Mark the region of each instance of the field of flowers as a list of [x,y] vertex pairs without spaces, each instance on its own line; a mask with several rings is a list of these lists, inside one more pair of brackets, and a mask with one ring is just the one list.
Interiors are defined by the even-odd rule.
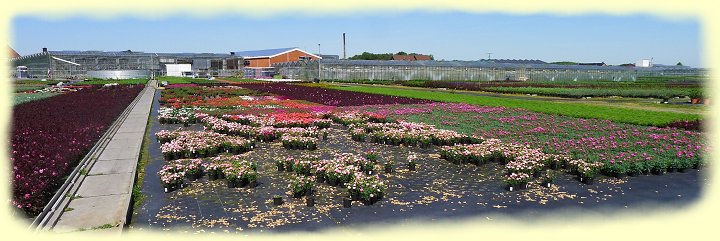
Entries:
[[297,85],[293,85],[281,83],[253,83],[251,84],[241,84],[242,87],[283,96],[292,99],[304,100],[330,106],[349,106],[364,105],[387,104],[409,104],[430,103],[431,101],[408,98],[394,96],[378,95],[341,91],[315,87]]
[[217,226],[242,230],[250,228],[275,228],[298,223],[339,223],[353,215],[344,210],[360,203],[364,206],[377,207],[392,213],[423,205],[438,208],[453,202],[465,203],[469,200],[482,200],[478,205],[487,206],[536,200],[543,204],[552,199],[562,202],[581,194],[592,197],[596,194],[579,185],[623,185],[632,181],[626,176],[687,172],[704,167],[704,155],[709,151],[701,132],[669,128],[650,127],[537,113],[518,109],[425,101],[335,90],[329,91],[314,87],[283,84],[252,84],[239,87],[181,87],[188,90],[167,89],[162,92],[155,119],[159,125],[153,133],[151,155],[160,163],[146,169],[146,173],[156,173],[156,178],[148,178],[143,187],[153,204],[144,206],[138,220],[147,220],[146,225],[168,228],[178,224],[212,228]]
[[35,215],[42,209],[68,174],[72,171],[86,152],[93,146],[108,127],[136,96],[143,89],[144,85],[127,85],[121,86],[87,88],[46,99],[25,103],[14,107],[11,140],[12,181],[13,194],[12,205],[31,215]]

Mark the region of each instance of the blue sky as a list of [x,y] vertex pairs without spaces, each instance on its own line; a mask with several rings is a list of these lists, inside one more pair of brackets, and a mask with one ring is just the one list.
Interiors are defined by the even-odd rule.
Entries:
[[128,50],[151,52],[202,52],[225,53],[232,51],[288,47],[299,47],[315,53],[321,43],[321,53],[342,55],[342,32],[347,33],[347,57],[366,51],[380,53],[404,51],[431,54],[437,59],[454,60],[474,60],[487,58],[487,52],[492,52],[492,58],[515,59],[540,59],[546,61],[604,62],[615,65],[653,57],[655,63],[670,64],[680,63],[703,68],[701,49],[701,25],[697,19],[668,19],[647,15],[616,16],[612,15],[590,15],[560,16],[543,14],[531,15],[488,14],[453,12],[415,12],[363,13],[326,16],[279,16],[268,18],[254,18],[237,15],[223,15],[202,18],[180,15],[157,19],[126,17],[104,20],[81,17],[46,19],[35,16],[16,16],[11,25],[12,46],[22,55],[36,53],[44,47],[54,50]]

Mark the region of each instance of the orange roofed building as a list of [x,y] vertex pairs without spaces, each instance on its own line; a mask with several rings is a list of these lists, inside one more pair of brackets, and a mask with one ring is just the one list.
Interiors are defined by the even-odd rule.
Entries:
[[261,50],[243,51],[235,52],[231,52],[231,55],[242,56],[245,62],[245,67],[252,68],[270,68],[274,63],[293,62],[303,60],[313,60],[322,59],[320,56],[304,51],[296,47],[290,48],[269,49]]
[[21,57],[15,50],[8,46],[9,52],[9,58],[12,59],[16,58]]

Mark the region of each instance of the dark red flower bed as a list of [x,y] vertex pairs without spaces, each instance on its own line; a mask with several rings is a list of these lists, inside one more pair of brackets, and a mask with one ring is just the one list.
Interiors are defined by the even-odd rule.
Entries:
[[416,104],[431,103],[432,101],[409,98],[363,93],[349,91],[335,90],[322,88],[281,83],[248,83],[240,86],[253,90],[270,93],[287,97],[291,99],[295,99],[304,100],[325,105],[334,106],[354,106],[367,105],[390,104]]
[[672,127],[680,129],[690,130],[697,131],[702,131],[703,129],[703,124],[701,120],[694,120],[690,121],[684,120],[686,121],[676,121],[671,123],[666,126],[668,127]]
[[13,169],[13,205],[31,215],[37,215],[47,203],[64,180],[77,165],[79,161],[98,140],[109,126],[137,95],[143,89],[144,85],[122,85],[109,87],[94,87],[37,101],[21,104],[14,107],[11,142],[11,158]]

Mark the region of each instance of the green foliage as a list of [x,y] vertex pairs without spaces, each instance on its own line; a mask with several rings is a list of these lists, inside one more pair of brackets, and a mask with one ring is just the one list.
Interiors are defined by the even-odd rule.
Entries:
[[19,94],[21,93],[17,93],[13,95],[13,105],[16,105],[24,103],[38,100],[51,97],[59,94],[57,93],[25,93]]
[[524,94],[534,94],[546,96],[553,96],[570,98],[593,97],[602,97],[617,96],[639,98],[658,98],[662,99],[676,97],[682,97],[689,96],[691,92],[697,91],[697,88],[613,88],[547,88],[525,87],[490,87],[482,89],[487,91],[501,93]]
[[97,79],[99,80],[92,80],[82,81],[74,83],[76,85],[101,85],[114,83],[123,84],[133,85],[136,84],[145,84],[150,80],[146,79],[111,79],[101,80]]
[[414,90],[384,87],[356,86],[350,87],[332,86],[328,88],[377,94],[390,95],[446,102],[457,102],[487,106],[498,106],[514,108],[520,108],[543,113],[564,115],[573,117],[603,119],[625,123],[644,125],[663,126],[675,121],[684,120],[696,120],[701,119],[701,115],[657,111],[641,110],[625,108],[595,105],[580,103],[561,103],[538,100],[527,100],[496,97],[480,96],[452,93],[435,92],[422,90]]

